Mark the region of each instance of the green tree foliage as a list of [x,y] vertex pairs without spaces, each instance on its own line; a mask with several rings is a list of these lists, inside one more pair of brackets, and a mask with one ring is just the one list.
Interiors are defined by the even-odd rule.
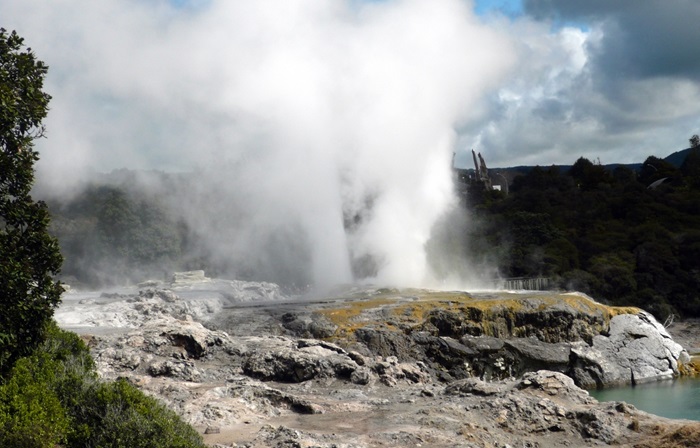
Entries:
[[678,180],[680,176],[679,170],[675,166],[664,160],[650,155],[645,161],[639,175],[639,181],[646,186],[650,186],[655,182],[665,178],[668,181]]
[[687,155],[683,163],[680,168],[682,175],[687,179],[688,179],[691,187],[696,188],[700,187],[700,144],[693,148]]
[[32,142],[43,134],[42,121],[47,113],[50,96],[41,90],[48,66],[36,59],[30,48],[24,49],[23,39],[15,33],[0,29],[0,308],[0,372],[7,371],[18,358],[31,352],[43,340],[47,326],[60,299],[62,288],[52,277],[59,272],[62,261],[57,241],[47,233],[49,217],[45,204],[32,199],[30,192],[34,179],[34,163],[39,159]]
[[481,250],[507,254],[500,260],[499,269],[505,277],[527,277],[546,276],[552,278],[559,287],[579,290],[614,304],[640,306],[663,318],[670,313],[700,317],[700,163],[700,152],[690,152],[680,169],[659,158],[649,157],[638,172],[622,167],[611,170],[580,157],[567,173],[554,168],[536,168],[514,179],[508,196],[500,201],[479,204],[473,208],[481,222],[480,234],[472,236],[489,243],[490,247]]
[[700,147],[700,136],[699,136],[696,134],[692,135],[689,140],[690,146],[691,148],[695,148]]
[[568,174],[573,178],[576,183],[577,187],[583,190],[591,190],[596,188],[602,184],[610,182],[610,173],[608,173],[602,165],[593,163],[587,159],[580,157],[575,163],[570,170]]

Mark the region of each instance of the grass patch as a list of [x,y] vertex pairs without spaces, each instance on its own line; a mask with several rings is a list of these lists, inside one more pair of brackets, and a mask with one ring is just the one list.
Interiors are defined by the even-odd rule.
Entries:
[[656,430],[657,434],[652,435],[649,440],[636,445],[635,448],[681,448],[696,447],[700,446],[700,423],[692,423],[676,428],[664,428],[660,427]]
[[690,362],[686,363],[679,363],[678,368],[681,375],[695,377],[700,376],[700,356],[691,356]]

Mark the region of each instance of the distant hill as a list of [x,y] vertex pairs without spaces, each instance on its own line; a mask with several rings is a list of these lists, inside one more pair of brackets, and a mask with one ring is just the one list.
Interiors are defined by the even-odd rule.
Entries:
[[[509,177],[519,174],[523,174],[529,172],[537,166],[522,166],[504,167],[499,167],[489,168],[489,170],[499,172]],[[687,148],[673,153],[663,159],[677,168],[680,168],[687,156],[693,148]],[[609,170],[613,170],[618,167],[625,167],[635,171],[639,171],[643,165],[643,161],[638,163],[624,164],[617,163],[609,164],[605,164],[604,167]],[[573,165],[559,165],[553,164],[551,165],[536,165],[544,168],[548,168],[552,166],[556,167],[562,172],[567,172]]]
[[[551,167],[555,167],[562,173],[566,173],[571,169],[572,165],[561,165],[554,164],[550,165],[543,165],[527,166],[523,165],[508,167],[489,167],[489,176],[493,185],[501,189],[506,189],[508,184],[512,183],[514,178],[519,175],[525,175],[537,167],[547,169]],[[675,152],[663,159],[679,169],[692,149],[691,147],[683,150]],[[473,167],[455,168],[454,170],[458,179],[465,185],[473,178],[475,171]],[[607,170],[612,171],[619,167],[624,167],[637,172],[641,170],[644,161],[636,163],[626,164],[616,163],[603,165]]]
[[675,152],[663,159],[678,168],[682,165],[686,158],[693,148],[688,148],[683,150]]

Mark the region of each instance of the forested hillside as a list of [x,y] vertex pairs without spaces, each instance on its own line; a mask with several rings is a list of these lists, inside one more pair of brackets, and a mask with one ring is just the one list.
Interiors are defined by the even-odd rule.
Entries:
[[[169,208],[168,196],[140,182],[136,172],[121,170],[90,182],[79,194],[69,200],[52,199],[47,201],[53,218],[50,230],[58,238],[64,258],[63,273],[65,281],[86,286],[97,286],[115,284],[127,284],[150,277],[161,277],[174,269],[183,268],[183,248],[186,243],[186,230]],[[159,186],[166,186],[172,177],[162,173],[151,173],[152,180]]]
[[554,287],[578,290],[614,304],[634,305],[647,309],[663,319],[672,314],[688,317],[700,315],[700,148],[694,148],[679,168],[659,158],[649,157],[638,172],[625,167],[610,169],[581,157],[567,172],[556,168],[537,167],[513,180],[508,193],[472,188],[462,199],[476,215],[478,225],[472,226],[470,238],[480,243],[470,245],[471,250],[499,254],[498,267],[503,277],[551,277]]
[[204,269],[209,276],[259,281],[270,281],[293,288],[297,285],[307,285],[311,281],[303,275],[308,272],[303,232],[297,231],[284,215],[275,216],[275,226],[268,223],[267,229],[252,229],[244,225],[250,222],[255,204],[243,193],[239,194],[229,186],[221,186],[215,181],[200,181],[209,174],[198,172],[172,173],[121,169],[105,174],[95,174],[68,198],[52,196],[50,191],[44,193],[53,219],[49,230],[58,239],[64,259],[61,280],[72,286],[91,287],[135,284],[149,279],[168,280],[174,271]]

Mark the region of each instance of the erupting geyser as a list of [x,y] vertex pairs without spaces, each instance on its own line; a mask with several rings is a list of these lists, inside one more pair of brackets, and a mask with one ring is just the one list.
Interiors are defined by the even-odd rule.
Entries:
[[[159,2],[130,3],[130,15],[118,14],[118,2],[72,5],[98,23],[109,22],[111,26],[76,30],[72,40],[49,43],[63,47],[71,69],[82,67],[80,80],[64,76],[58,63],[50,80],[55,110],[67,103],[85,105],[96,100],[88,91],[105,91],[103,117],[78,117],[86,126],[64,128],[50,139],[61,151],[43,153],[42,176],[48,177],[48,167],[114,169],[127,162],[133,168],[200,170],[199,185],[179,199],[184,220],[207,240],[209,254],[228,263],[234,276],[244,272],[258,279],[331,285],[366,276],[386,285],[419,286],[433,281],[424,250],[435,222],[454,202],[449,168],[458,126],[467,122],[480,101],[510,65],[514,56],[506,39],[477,21],[468,2],[460,0],[390,0],[378,2],[296,0],[284,1],[211,0],[181,8]],[[73,52],[76,38],[93,51]],[[49,12],[45,21],[36,17],[33,23],[52,27]],[[51,120],[69,120],[65,114],[53,113]],[[41,3],[41,11],[57,7]]]
[[[232,194],[245,193],[255,235],[245,229],[249,241],[276,241],[272,254],[257,247],[250,251],[265,257],[288,257],[291,264],[307,259],[315,285],[329,285],[369,276],[379,283],[417,286],[432,281],[424,250],[434,223],[454,202],[450,166],[456,135],[454,128],[469,117],[470,109],[508,63],[508,51],[503,41],[476,23],[467,5],[460,1],[443,0],[435,2],[403,1],[358,5],[353,2],[293,2],[285,7],[287,14],[268,17],[266,2],[245,9],[256,17],[256,28],[232,26],[227,55],[231,67],[246,67],[231,71],[225,81],[226,108],[232,111],[237,144],[226,149],[223,158],[236,160],[234,182],[228,185]],[[241,4],[220,5],[222,17],[238,17]],[[244,49],[252,43],[254,51]]]

